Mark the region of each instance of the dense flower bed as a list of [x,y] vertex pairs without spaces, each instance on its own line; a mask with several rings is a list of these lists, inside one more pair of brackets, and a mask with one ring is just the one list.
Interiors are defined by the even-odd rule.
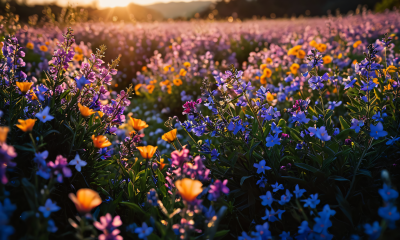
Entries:
[[398,239],[398,175],[400,120],[398,30],[400,26],[400,16],[396,11],[380,15],[365,13],[361,15],[327,19],[252,21],[240,23],[204,22],[133,24],[78,23],[74,29],[50,26],[12,27],[15,22],[11,21],[2,30],[0,125],[0,236],[5,239],[299,239]]

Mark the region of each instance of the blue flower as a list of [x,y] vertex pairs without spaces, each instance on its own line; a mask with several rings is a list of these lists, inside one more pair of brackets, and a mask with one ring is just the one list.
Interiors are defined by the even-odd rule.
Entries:
[[283,190],[284,189],[283,185],[278,183],[277,181],[274,185],[271,185],[272,189],[273,187],[273,192],[277,192],[279,190]]
[[354,84],[356,81],[356,79],[354,79],[349,82],[347,84],[347,81],[344,89],[352,88]]
[[139,238],[142,239],[147,239],[147,235],[148,236],[153,232],[153,228],[152,227],[148,227],[146,223],[144,222],[143,221],[142,227],[139,227],[135,229],[135,233],[137,233]]
[[324,83],[323,85],[321,77],[317,76],[315,76],[311,77],[308,81],[308,82],[312,90],[319,89],[323,88],[324,87]]
[[271,207],[271,203],[272,204],[274,200],[270,191],[267,191],[266,195],[261,195],[260,198],[262,199],[262,203],[260,203],[264,206],[268,205],[269,206]]
[[256,185],[259,185],[259,187],[264,188],[265,187],[267,183],[267,179],[265,178],[263,177],[265,176],[261,176],[260,180],[257,181]]
[[86,84],[90,84],[90,81],[88,80],[83,76],[82,77],[78,79],[76,77],[75,79],[77,88],[81,90]]
[[396,142],[400,139],[400,137],[396,137],[398,138],[393,138],[387,141],[386,144],[387,145],[391,145]]
[[273,135],[275,136],[269,135],[266,139],[267,143],[266,144],[267,147],[273,147],[275,145],[280,145],[280,137],[279,139],[278,134]]
[[3,204],[0,202],[0,215],[2,211],[6,215],[8,216],[6,217],[11,217],[12,213],[17,209],[17,206],[14,204],[12,204],[9,198],[5,198]]
[[47,231],[53,233],[57,231],[58,230],[57,226],[56,226],[54,221],[51,219],[49,219],[48,224]]
[[276,122],[272,122],[271,127],[271,132],[274,134],[278,134],[282,132],[281,127],[278,126],[274,123]]
[[258,163],[254,163],[254,165],[253,165],[256,169],[257,167],[257,174],[260,174],[262,172],[264,174],[265,174],[265,170],[270,170],[271,168],[267,166],[266,165],[266,161],[264,160],[262,160]]
[[354,118],[353,118],[351,122],[351,126],[350,129],[354,129],[356,133],[359,133],[361,127],[365,125],[364,124],[363,120],[360,120],[360,121]]
[[395,199],[399,196],[399,193],[395,190],[391,188],[385,183],[383,184],[383,188],[378,190],[378,191],[382,198],[385,202],[389,202],[390,200]]
[[291,240],[294,238],[290,237],[290,232],[286,232],[284,231],[278,236],[281,237],[281,240]]
[[267,208],[265,212],[266,214],[267,215],[261,218],[264,220],[268,220],[270,222],[274,222],[278,220],[275,216],[276,215],[278,215],[278,218],[281,219],[281,215],[286,211],[284,210],[278,210],[276,213],[272,208],[270,212]]
[[316,208],[316,207],[320,202],[320,200],[318,198],[318,194],[312,194],[311,193],[310,198],[309,198],[305,200],[300,200],[303,202],[305,202],[304,207]]
[[211,152],[211,161],[213,161],[217,160],[219,155],[220,155],[216,149],[213,149]]
[[291,122],[293,123],[297,121],[298,122],[301,124],[303,123],[307,124],[310,120],[311,119],[306,118],[305,113],[301,111],[297,112],[299,113],[294,113],[292,117],[292,121]]
[[377,240],[380,235],[381,231],[381,227],[379,225],[378,221],[375,221],[372,225],[368,224],[365,224],[364,227],[365,230],[364,231],[368,236],[369,234],[369,239],[372,240]]
[[292,196],[293,196],[287,188],[286,190],[286,194],[281,196],[281,200],[278,203],[281,205],[283,205],[289,202],[290,201]]
[[298,143],[295,148],[297,150],[303,149],[302,148],[302,144],[300,143]]
[[311,137],[315,135],[317,133],[318,129],[315,127],[310,127],[308,128],[309,134]]
[[238,240],[255,240],[255,238],[253,238],[248,235],[247,234],[247,233],[243,231],[242,234],[242,236],[240,236],[239,235]]
[[371,128],[370,136],[375,138],[376,139],[380,138],[378,137],[383,137],[387,135],[388,134],[387,132],[383,130],[383,126],[381,122],[377,122],[379,123],[375,126],[372,124],[370,124],[370,130]]
[[390,221],[396,221],[400,219],[400,215],[398,211],[397,213],[397,207],[395,206],[388,205],[385,207],[380,207],[378,210],[378,214],[383,218]]
[[375,115],[372,116],[372,119],[378,121],[382,122],[385,120],[382,118],[387,117],[387,114],[386,113],[382,113],[382,116],[380,111],[379,110]]
[[364,102],[368,102],[368,98],[366,96],[362,96],[361,98]]
[[296,198],[300,198],[306,191],[305,189],[300,189],[298,183],[295,187],[295,191],[293,191],[296,197]]
[[322,126],[321,129],[320,127],[316,133],[316,137],[323,141],[329,141],[331,138],[331,136],[329,136],[325,128],[325,126]]
[[44,123],[48,121],[50,121],[55,118],[49,114],[50,108],[51,107],[46,106],[43,110],[42,112],[38,112],[35,116],[36,117],[42,122]]
[[367,82],[369,83],[361,82],[364,84],[361,86],[361,90],[365,91],[369,91],[373,89],[378,85],[375,83],[371,80],[372,81]]
[[269,239],[271,236],[271,232],[269,230],[269,224],[270,223],[266,222],[262,225],[257,225],[255,228],[257,232],[252,232],[252,235],[258,238],[255,239]]
[[339,134],[340,132],[339,128],[335,128],[334,131],[333,136],[335,136]]
[[40,213],[41,211],[42,213],[45,218],[49,217],[52,212],[55,212],[61,209],[61,208],[51,201],[51,199],[47,199],[44,206],[40,206],[39,209]]
[[342,101],[337,102],[335,101],[331,102],[330,100],[328,103],[328,109],[331,109],[332,110],[336,107],[340,106],[342,103]]

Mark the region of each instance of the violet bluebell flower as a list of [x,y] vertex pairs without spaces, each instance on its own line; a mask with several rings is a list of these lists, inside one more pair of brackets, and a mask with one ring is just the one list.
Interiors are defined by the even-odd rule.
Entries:
[[323,141],[330,141],[331,137],[332,136],[329,136],[325,128],[325,126],[322,126],[322,127],[318,129],[316,133],[316,137]]
[[265,170],[270,170],[271,168],[267,166],[266,165],[266,161],[264,160],[262,160],[258,163],[254,163],[254,165],[253,165],[256,169],[257,167],[257,174],[260,174],[262,172],[264,174],[265,174]]
[[316,134],[318,130],[316,127],[310,127],[308,128],[309,134],[311,137],[315,135],[316,135]]
[[292,117],[292,121],[291,121],[292,123],[297,122],[300,124],[306,124],[311,120],[307,118],[306,117],[306,116],[304,112],[300,111],[298,113],[294,113]]
[[359,133],[361,127],[364,126],[364,121],[362,120],[358,120],[354,118],[353,118],[351,122],[351,126],[350,129],[354,129],[356,133]]
[[49,217],[52,212],[55,212],[60,210],[61,209],[55,202],[53,203],[51,199],[47,199],[44,206],[40,206],[38,210],[42,213],[45,218]]
[[383,126],[381,122],[378,122],[378,123],[375,127],[371,122],[370,127],[371,130],[370,135],[372,137],[374,137],[374,139],[378,139],[378,138],[386,136],[388,134],[387,132],[383,130]]
[[361,89],[361,90],[366,91],[370,91],[374,89],[377,85],[378,84],[374,83],[372,80],[366,83],[362,81],[363,86],[362,84]]
[[260,197],[262,200],[261,204],[264,206],[268,205],[269,206],[271,207],[271,203],[272,204],[274,200],[270,191],[267,191],[266,195],[261,195]]
[[75,78],[77,88],[80,90],[82,90],[82,88],[86,85],[91,83],[88,79],[84,78],[86,77],[82,75],[79,79],[77,78]]

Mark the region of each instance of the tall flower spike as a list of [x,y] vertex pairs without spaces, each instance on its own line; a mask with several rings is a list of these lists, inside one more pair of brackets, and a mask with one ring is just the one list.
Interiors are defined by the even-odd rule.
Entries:
[[149,145],[145,146],[137,147],[137,148],[140,152],[141,156],[146,159],[151,159],[156,151],[157,149],[157,145],[156,147]]
[[174,129],[166,133],[162,136],[162,140],[166,141],[166,142],[170,143],[174,142],[177,137],[177,129]]
[[112,145],[113,144],[109,141],[108,140],[106,136],[101,135],[97,136],[93,135],[92,136],[93,143],[96,148],[104,148]]
[[74,204],[75,204],[77,211],[83,213],[87,213],[91,211],[94,208],[101,204],[102,201],[101,198],[97,192],[91,189],[85,188],[81,189],[79,189],[76,196],[72,193],[69,194],[69,197]]
[[15,125],[23,131],[26,132],[31,132],[34,126],[37,119],[28,119],[26,120],[18,119],[19,124],[17,124]]
[[177,180],[175,183],[175,185],[179,193],[182,197],[185,200],[190,202],[196,199],[196,198],[202,191],[202,184],[201,182],[197,180],[193,180],[188,178],[185,178],[181,180]]

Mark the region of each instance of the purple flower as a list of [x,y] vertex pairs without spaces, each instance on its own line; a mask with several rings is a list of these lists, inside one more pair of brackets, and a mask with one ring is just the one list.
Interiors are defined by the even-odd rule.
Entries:
[[291,121],[292,123],[297,122],[300,124],[305,123],[303,124],[307,124],[310,120],[311,119],[306,118],[305,113],[301,111],[297,112],[299,113],[294,113],[292,117],[292,121]]
[[222,183],[218,178],[214,183],[213,185],[210,185],[210,188],[208,198],[211,201],[217,201],[219,197],[220,197],[222,193],[224,194],[228,194],[229,192],[229,188],[226,186],[228,181],[226,178]]
[[6,168],[9,167],[15,167],[16,165],[17,164],[11,161],[17,156],[17,155],[13,147],[6,144],[7,143],[2,143],[0,146],[0,177],[2,184],[7,184],[8,182],[8,180],[6,174]]
[[183,164],[184,163],[188,161],[189,152],[191,152],[187,149],[185,148],[180,151],[177,151],[177,150],[171,153],[172,164],[176,166],[181,167]]
[[122,222],[119,215],[115,216],[114,220],[109,212],[105,216],[101,216],[100,218],[100,222],[94,222],[93,225],[99,230],[104,232],[99,236],[99,240],[122,240],[123,238],[117,234],[121,232],[116,228],[122,225]]
[[82,88],[86,85],[92,83],[83,76],[80,77],[82,78],[77,79],[79,78],[75,78],[77,88],[80,90],[82,90]]
[[331,138],[331,136],[329,136],[325,128],[325,126],[322,126],[321,129],[320,127],[316,133],[316,137],[323,141],[329,141]]
[[49,167],[53,169],[54,173],[57,177],[57,181],[61,183],[62,181],[63,183],[63,177],[71,177],[72,175],[71,169],[68,167],[68,163],[66,157],[65,159],[62,155],[58,155],[54,163],[50,161],[48,164]]
[[354,129],[356,133],[359,133],[361,127],[365,125],[364,124],[363,120],[358,120],[354,118],[353,118],[351,122],[351,126],[350,129]]
[[266,165],[266,161],[264,160],[262,160],[258,163],[254,163],[254,165],[253,165],[256,169],[257,167],[257,174],[260,174],[262,172],[264,174],[265,174],[265,170],[270,170],[271,168],[267,166]]

